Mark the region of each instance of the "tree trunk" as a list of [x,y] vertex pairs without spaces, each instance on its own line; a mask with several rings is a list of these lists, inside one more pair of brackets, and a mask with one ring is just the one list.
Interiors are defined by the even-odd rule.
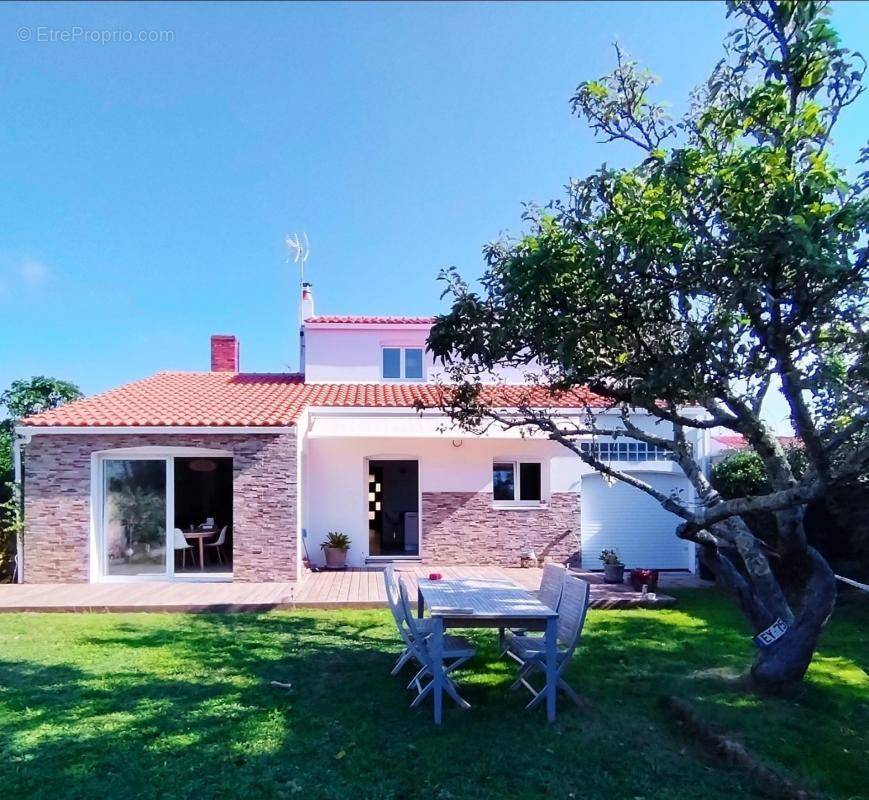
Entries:
[[834,608],[836,596],[835,576],[829,566],[816,550],[808,547],[806,555],[808,575],[794,605],[795,619],[786,632],[778,640],[767,646],[759,644],[755,661],[751,669],[751,682],[758,691],[768,694],[787,694],[799,686],[812,659],[822,629]]

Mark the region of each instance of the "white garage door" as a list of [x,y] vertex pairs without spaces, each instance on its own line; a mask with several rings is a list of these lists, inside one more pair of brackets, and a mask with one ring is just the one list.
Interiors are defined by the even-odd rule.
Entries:
[[[602,549],[615,549],[627,567],[669,569],[685,569],[689,567],[688,543],[675,535],[675,530],[681,519],[665,510],[650,496],[632,487],[617,481],[611,486],[598,475],[583,476],[581,487],[581,526],[582,564],[585,569],[602,569],[598,556]],[[659,491],[669,494],[674,488],[680,490],[678,497],[685,499],[691,498],[690,484],[684,477],[644,473],[636,475]]]

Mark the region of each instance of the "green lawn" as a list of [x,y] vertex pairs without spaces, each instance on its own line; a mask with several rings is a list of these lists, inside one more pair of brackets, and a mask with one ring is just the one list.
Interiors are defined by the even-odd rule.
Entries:
[[[584,713],[562,703],[558,724],[547,728],[543,711],[524,713],[525,697],[505,691],[514,669],[496,658],[494,631],[474,633],[481,653],[459,680],[473,707],[468,713],[448,707],[442,730],[432,727],[430,705],[413,713],[406,708],[412,695],[387,674],[398,646],[387,612],[310,612],[251,615],[0,615],[0,791],[8,798],[272,798],[629,798],[731,798],[757,795],[757,786],[701,751],[660,708],[659,697],[673,692],[687,697],[705,717],[736,736],[769,765],[808,788],[842,798],[866,797],[869,792],[869,647],[866,628],[869,603],[854,598],[843,604],[829,627],[803,693],[797,700],[760,700],[732,688],[716,669],[744,670],[752,649],[736,612],[712,590],[680,591],[678,609],[667,611],[592,611],[570,680],[592,703]],[[271,688],[271,679],[293,684],[290,690]]]

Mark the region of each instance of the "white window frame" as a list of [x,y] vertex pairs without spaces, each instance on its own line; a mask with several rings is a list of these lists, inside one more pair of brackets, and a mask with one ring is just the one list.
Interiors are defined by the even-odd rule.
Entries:
[[624,463],[670,462],[674,460],[673,454],[662,447],[626,437],[621,440],[605,440],[581,442],[580,446],[583,451],[590,453],[600,460],[609,463],[615,462]]
[[[201,457],[234,458],[233,451],[221,449],[184,446],[136,446],[127,448],[117,448],[92,452],[90,459],[91,464],[90,563],[90,583],[135,583],[153,581],[205,582],[230,582],[233,578],[233,572],[190,573],[184,572],[176,575],[174,565],[174,549],[170,549],[174,528],[174,463],[176,457]],[[146,573],[134,575],[109,575],[106,566],[104,502],[105,498],[105,462],[113,460],[147,460],[164,461],[166,465],[166,561],[163,572]]]
[[[544,468],[546,463],[543,459],[519,457],[506,457],[504,458],[493,458],[491,468],[493,473],[495,464],[512,464],[514,472],[514,498],[510,500],[495,500],[494,495],[494,482],[492,479],[492,504],[494,508],[517,508],[521,509],[538,508],[546,505],[547,489],[546,472]],[[521,494],[521,464],[536,464],[540,466],[540,500],[520,500]]]
[[[409,382],[424,382],[426,379],[426,370],[425,347],[417,345],[399,345],[381,344],[380,375],[382,381]],[[386,377],[384,374],[384,353],[385,349],[398,350],[400,354],[399,365],[400,363],[400,373],[399,377]],[[409,378],[406,374],[406,351],[412,349],[421,351],[422,375],[418,378]]]

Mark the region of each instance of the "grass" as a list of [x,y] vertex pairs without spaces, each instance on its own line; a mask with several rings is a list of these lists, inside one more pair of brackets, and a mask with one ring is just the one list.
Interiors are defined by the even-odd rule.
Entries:
[[[592,611],[570,681],[592,701],[586,712],[562,704],[558,723],[548,728],[542,712],[524,713],[524,697],[506,691],[514,669],[496,657],[494,631],[472,633],[481,653],[459,680],[473,710],[463,713],[449,706],[442,729],[432,727],[430,705],[411,713],[402,684],[387,676],[398,645],[385,611],[271,613],[255,615],[94,614],[0,615],[0,786],[9,798],[261,798],[426,798],[725,798],[758,796],[758,786],[700,750],[661,709],[660,696],[676,693],[690,700],[703,716],[741,740],[768,765],[807,788],[839,798],[866,797],[869,786],[869,648],[865,624],[869,603],[859,598],[844,603],[829,626],[803,692],[794,700],[760,700],[722,680],[721,671],[741,671],[749,664],[752,646],[735,611],[712,590],[683,590],[676,609],[664,611]],[[270,687],[272,679],[293,684],[289,690]]]

